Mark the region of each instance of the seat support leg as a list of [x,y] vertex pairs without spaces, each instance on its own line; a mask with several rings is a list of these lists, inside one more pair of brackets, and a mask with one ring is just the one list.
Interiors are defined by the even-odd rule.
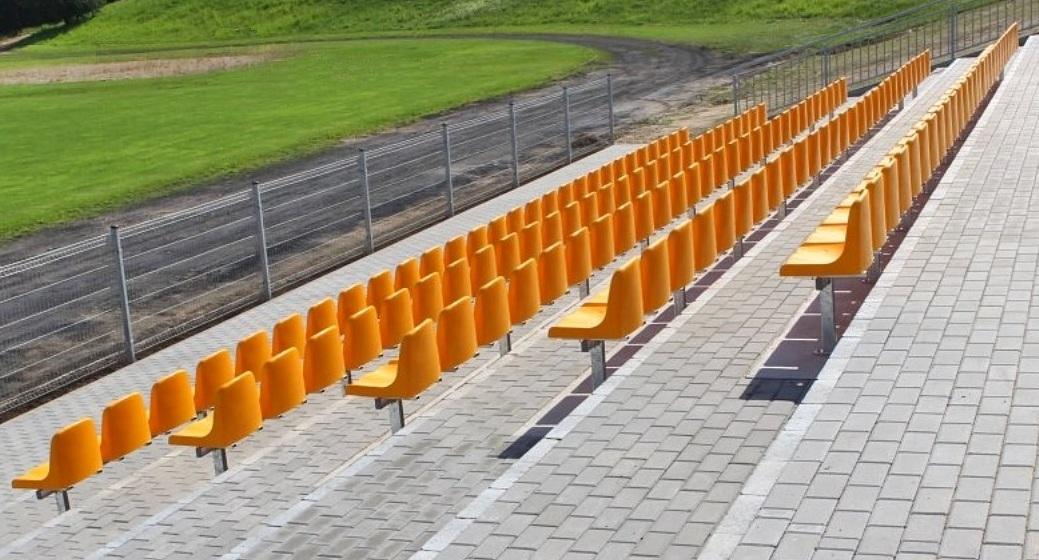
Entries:
[[214,449],[210,451],[213,461],[215,474],[218,475],[228,470],[228,464],[226,452],[226,449],[220,448],[222,449]]
[[375,398],[375,409],[387,409],[391,427],[391,432],[395,433],[401,430],[404,426],[404,420],[403,401],[399,399],[389,399]]
[[681,287],[673,292],[673,302],[675,310],[675,315],[680,314],[683,309],[685,309],[688,304],[684,287]]
[[819,291],[820,307],[820,337],[821,347],[820,352],[825,355],[829,355],[833,350],[836,344],[836,332],[835,299],[833,283],[833,278],[816,278],[816,287]]
[[695,203],[688,208],[687,215],[690,218],[696,217],[697,212]]
[[745,237],[741,236],[737,238],[735,243],[733,247],[732,255],[734,261],[739,260],[745,253],[744,238]]
[[786,218],[788,211],[786,199],[782,199],[777,209],[777,217],[781,219]]
[[68,494],[67,490],[61,490],[53,493],[56,503],[59,515],[70,509],[70,503]]
[[590,279],[586,279],[578,284],[578,291],[579,299],[582,300],[586,298],[590,295]]
[[597,387],[603,383],[605,379],[605,343],[601,340],[591,340],[587,341],[582,341],[582,346],[586,347],[591,359],[591,375],[593,388]]
[[498,342],[500,356],[504,356],[510,352],[512,347],[511,342],[511,331],[503,336]]

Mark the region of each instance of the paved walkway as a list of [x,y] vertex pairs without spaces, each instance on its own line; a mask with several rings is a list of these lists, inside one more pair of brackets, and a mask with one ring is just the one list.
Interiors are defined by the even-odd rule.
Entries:
[[1037,284],[1039,261],[1039,198],[1035,197],[1039,165],[1039,40],[1032,38],[1005,71],[1007,77],[833,355],[816,384],[769,452],[741,497],[742,530],[733,532],[739,543],[736,559],[948,558],[1039,559],[1037,456],[1039,449],[1039,336]]

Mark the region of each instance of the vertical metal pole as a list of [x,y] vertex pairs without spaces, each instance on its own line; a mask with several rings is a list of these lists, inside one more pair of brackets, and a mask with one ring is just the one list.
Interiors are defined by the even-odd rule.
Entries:
[[451,217],[455,215],[455,206],[451,154],[450,136],[448,124],[442,122],[442,133],[445,174],[447,205],[448,216]]
[[54,492],[54,494],[59,515],[60,514],[65,513],[71,509],[70,502],[67,490],[62,490]]
[[603,383],[605,379],[605,346],[604,341],[600,340],[586,341],[591,360],[591,376],[593,388],[597,387]]
[[820,332],[821,352],[828,355],[832,352],[836,344],[836,329],[835,306],[833,279],[829,278],[816,278],[816,287],[819,291],[821,328]]
[[830,52],[828,47],[823,49],[822,54],[822,82],[824,87],[830,81],[829,77],[830,73]]
[[391,425],[391,432],[395,433],[404,428],[404,419],[403,402],[400,400],[394,400],[386,405]]
[[956,4],[950,1],[949,6],[949,40],[950,62],[956,59],[957,25],[957,13]]
[[615,141],[615,121],[614,100],[612,78],[612,74],[607,72],[606,81],[607,85],[609,130],[609,139],[611,146]]
[[228,465],[226,449],[222,448],[218,448],[216,449],[212,449],[211,451],[215,474],[218,475],[228,470]]
[[364,211],[366,230],[366,238],[365,242],[366,252],[370,254],[374,253],[374,238],[372,212],[369,178],[367,167],[367,159],[366,152],[363,148],[359,150],[358,164],[359,174],[363,190]]
[[504,356],[510,352],[512,347],[511,340],[511,330],[498,341],[499,351],[499,356]]
[[509,100],[510,131],[512,158],[512,165],[513,183],[514,187],[519,187],[519,172],[517,124],[514,101]]
[[110,230],[109,242],[113,257],[115,289],[118,294],[122,320],[122,328],[124,340],[124,352],[127,360],[132,363],[136,361],[134,336],[132,326],[131,311],[129,302],[127,282],[119,229],[118,225],[111,225]]
[[564,120],[565,134],[567,146],[567,153],[568,163],[573,163],[573,157],[572,130],[571,124],[569,88],[564,85],[562,94],[563,96]]
[[263,301],[269,301],[272,297],[272,289],[266,239],[265,229],[264,214],[260,187],[258,182],[254,181],[252,184],[251,194],[253,198],[256,248],[258,263],[258,270],[261,280],[261,297]]
[[738,116],[740,112],[739,107],[739,80],[738,76],[734,74],[732,80],[732,89],[734,116]]

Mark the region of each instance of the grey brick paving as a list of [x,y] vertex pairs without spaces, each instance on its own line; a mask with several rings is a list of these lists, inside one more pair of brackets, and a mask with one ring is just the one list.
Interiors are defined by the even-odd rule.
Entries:
[[[792,525],[778,531],[758,527],[811,509],[823,537],[801,551],[799,558],[1039,558],[1036,462],[1039,443],[1039,378],[1036,373],[1039,246],[1039,199],[1034,195],[1039,179],[1039,41],[1031,39],[1011,63],[1006,78],[875,289],[871,293],[782,438],[796,450],[773,449],[766,457],[780,480],[764,494],[744,493],[740,501],[763,500],[748,529],[738,534],[737,558],[784,558],[786,539],[796,534]],[[791,492],[786,481],[809,486],[838,501],[833,511],[822,511],[811,490],[803,495]]]

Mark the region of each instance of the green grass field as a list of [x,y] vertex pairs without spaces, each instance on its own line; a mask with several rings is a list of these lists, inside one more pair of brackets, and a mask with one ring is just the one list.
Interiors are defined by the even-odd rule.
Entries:
[[5,211],[0,214],[0,236],[8,236],[42,225],[81,216],[195,180],[240,170],[324,146],[341,138],[396,124],[457,105],[527,87],[566,74],[598,58],[590,49],[541,42],[431,39],[359,41],[312,45],[302,50],[284,47],[285,60],[216,73],[168,78],[25,86],[0,86],[0,137],[4,137],[4,149],[0,151],[0,193]]

